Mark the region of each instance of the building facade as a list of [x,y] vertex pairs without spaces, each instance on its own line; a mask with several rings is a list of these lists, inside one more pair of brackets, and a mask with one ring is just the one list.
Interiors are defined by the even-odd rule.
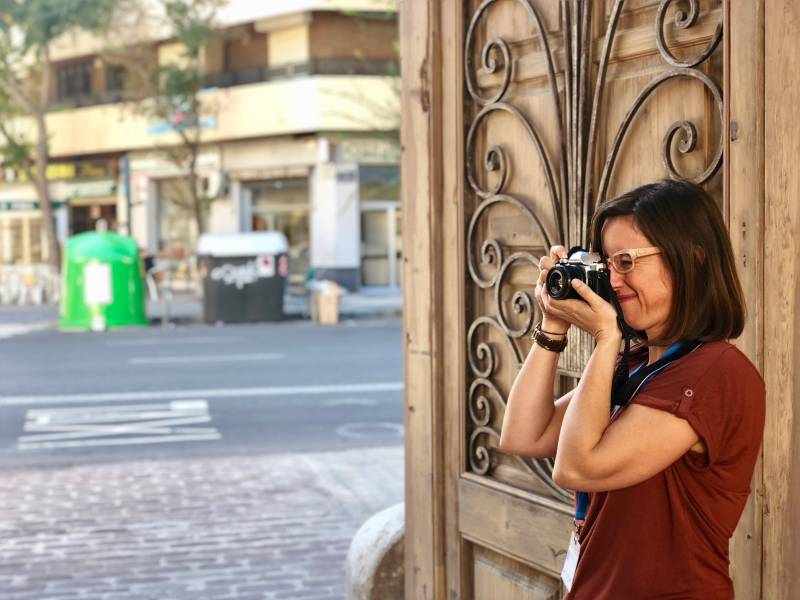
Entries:
[[[200,193],[209,199],[205,211],[206,231],[228,232],[276,229],[285,232],[290,244],[290,283],[300,284],[309,277],[332,279],[351,289],[363,286],[398,287],[400,243],[399,172],[399,98],[396,2],[368,0],[284,0],[262,3],[233,0],[219,13],[218,39],[201,56],[202,72],[208,83],[201,96],[207,113],[201,120],[201,149],[197,163]],[[53,46],[53,93],[47,118],[51,156],[48,177],[59,239],[94,228],[101,218],[113,229],[133,235],[144,253],[180,259],[193,256],[198,232],[189,205],[185,173],[164,152],[177,144],[177,136],[166,124],[149,121],[127,98],[125,68],[104,62],[103,41],[75,34]],[[6,168],[0,183],[0,262],[7,265],[45,261],[47,253],[34,189],[21,173]],[[167,32],[148,41],[159,65],[174,60],[181,50]]]

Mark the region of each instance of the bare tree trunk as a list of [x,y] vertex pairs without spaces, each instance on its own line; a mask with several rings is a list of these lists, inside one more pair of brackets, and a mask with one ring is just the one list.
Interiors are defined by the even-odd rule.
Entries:
[[189,164],[189,172],[188,174],[190,195],[198,236],[204,233],[205,229],[204,225],[204,221],[200,197],[198,193],[197,184],[198,179],[196,169],[198,150],[197,146],[191,147],[191,156]]
[[35,186],[42,214],[49,253],[49,260],[56,270],[60,272],[61,264],[60,247],[58,243],[47,181],[47,168],[49,161],[49,142],[45,115],[50,98],[51,64],[49,49],[45,45],[41,77],[40,100],[35,115],[37,133],[36,154],[36,171]]
[[40,96],[38,105],[26,93],[22,84],[10,75],[0,83],[19,106],[34,118],[36,127],[36,149],[35,156],[36,170],[34,174],[28,165],[25,169],[29,179],[34,186],[42,215],[49,256],[49,261],[59,272],[61,267],[60,247],[57,240],[46,176],[46,172],[49,159],[49,148],[46,121],[46,111],[49,101],[51,77],[51,66],[49,49],[45,47],[42,68]]
[[49,261],[57,271],[60,271],[61,264],[60,247],[57,239],[53,214],[46,177],[46,170],[48,159],[46,128],[44,124],[44,116],[40,114],[37,118],[37,130],[38,134],[36,158],[36,168],[34,183],[41,211],[48,248]]

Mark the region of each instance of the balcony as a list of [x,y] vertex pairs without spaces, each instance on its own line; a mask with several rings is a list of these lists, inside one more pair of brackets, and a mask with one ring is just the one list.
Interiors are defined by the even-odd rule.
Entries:
[[[223,88],[318,75],[343,76],[369,75],[378,76],[399,76],[399,65],[397,61],[345,59],[318,59],[307,62],[289,64],[276,67],[259,67],[215,73],[206,76],[207,88]],[[109,91],[101,93],[96,93],[71,96],[53,101],[48,108],[52,111],[63,110],[117,103],[130,99],[121,91]]]
[[[203,103],[210,108],[204,116],[203,143],[214,143],[232,140],[328,131],[348,131],[361,132],[396,129],[399,124],[399,100],[396,77],[369,75],[304,75],[273,77],[269,80],[245,85],[246,76],[236,80],[242,83],[210,88],[203,93]],[[86,155],[144,150],[178,143],[177,135],[162,124],[152,122],[136,112],[132,103],[118,102],[50,112],[47,116],[51,157],[66,158]],[[27,118],[19,122],[32,140],[34,135],[33,123]]]

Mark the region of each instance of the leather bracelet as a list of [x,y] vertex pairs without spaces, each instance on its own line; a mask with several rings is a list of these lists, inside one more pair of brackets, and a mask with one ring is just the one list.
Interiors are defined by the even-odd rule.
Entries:
[[534,343],[547,350],[558,353],[562,352],[565,348],[567,344],[567,339],[557,340],[547,337],[538,324],[537,324],[531,336]]
[[537,326],[540,332],[545,334],[552,335],[562,335],[566,336],[568,332],[553,332],[541,329],[541,325]]

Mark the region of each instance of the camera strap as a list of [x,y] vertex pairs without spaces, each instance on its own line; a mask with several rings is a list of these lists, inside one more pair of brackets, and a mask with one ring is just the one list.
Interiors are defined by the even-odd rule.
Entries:
[[[612,410],[616,407],[625,408],[646,383],[653,377],[665,369],[671,364],[700,347],[703,342],[695,340],[678,342],[669,347],[665,353],[652,365],[643,365],[630,375],[622,373],[623,361],[621,361],[612,386],[612,393],[611,404]],[[624,381],[621,380],[624,375]]]
[[[651,365],[643,365],[630,375],[628,370],[630,338],[625,334],[626,329],[632,331],[626,323],[624,328],[620,326],[626,336],[626,347],[614,378],[612,385],[612,396],[611,403],[612,415],[623,408],[627,407],[630,402],[648,381],[664,370],[671,364],[702,346],[703,342],[698,340],[677,342],[668,348],[664,355]],[[589,494],[585,492],[575,492],[575,513],[574,522],[579,532],[584,523],[589,503]],[[614,297],[614,303],[618,305]]]
[[651,365],[642,366],[634,374],[630,374],[630,344],[637,334],[625,321],[616,294],[611,293],[611,302],[617,313],[617,321],[624,338],[624,347],[623,354],[612,380],[612,388],[611,409],[613,410],[617,407],[626,407],[641,388],[651,377],[665,369],[668,365],[686,355],[703,344],[699,340],[679,342],[670,347],[661,358]]

